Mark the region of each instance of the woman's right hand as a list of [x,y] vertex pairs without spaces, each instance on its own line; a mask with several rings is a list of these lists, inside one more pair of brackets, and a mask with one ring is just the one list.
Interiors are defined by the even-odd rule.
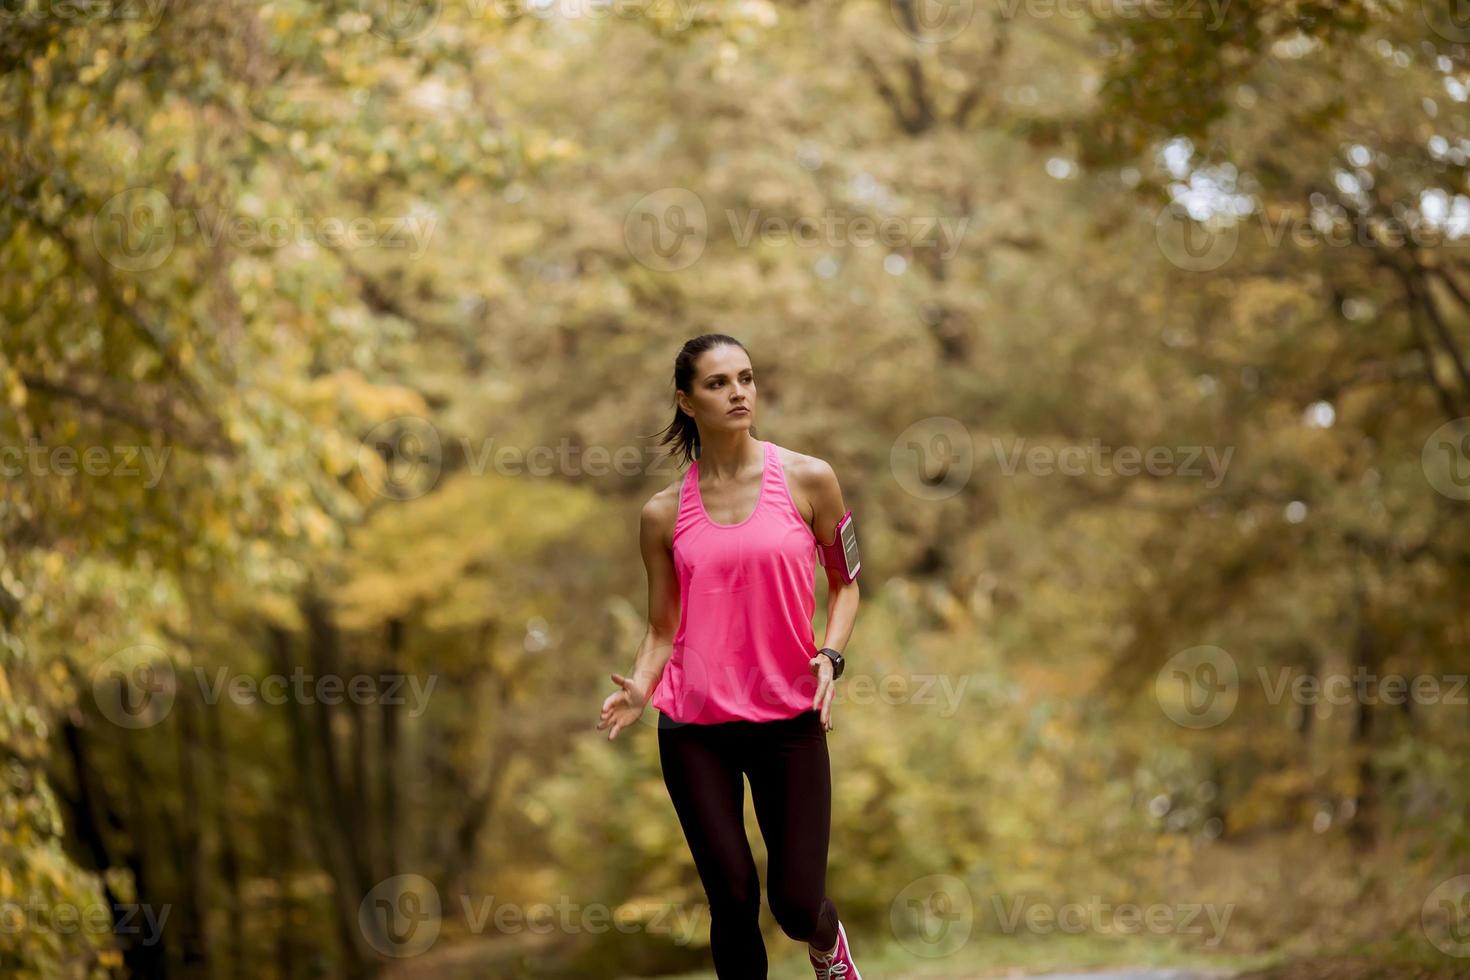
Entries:
[[643,682],[613,673],[611,679],[619,685],[619,689],[608,696],[603,703],[598,730],[609,729],[608,739],[612,740],[621,730],[634,724],[641,716],[651,693]]

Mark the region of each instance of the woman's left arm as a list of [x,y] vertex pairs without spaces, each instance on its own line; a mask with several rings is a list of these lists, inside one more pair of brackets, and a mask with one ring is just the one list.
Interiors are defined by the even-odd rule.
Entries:
[[[814,532],[822,546],[835,543],[837,524],[847,511],[836,474],[827,462],[814,459],[808,484],[814,511],[813,518]],[[845,582],[841,574],[830,568],[825,570],[828,583],[828,604],[823,643],[819,644],[845,654],[845,648],[855,624],[860,595],[858,581]],[[812,663],[818,674],[819,681],[813,704],[813,708],[820,708],[824,728],[831,730],[830,705],[835,689],[832,676],[833,671],[831,659],[818,653]]]

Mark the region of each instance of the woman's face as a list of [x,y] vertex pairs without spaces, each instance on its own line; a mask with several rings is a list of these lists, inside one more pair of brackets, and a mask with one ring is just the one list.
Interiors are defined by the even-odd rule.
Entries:
[[751,364],[747,352],[740,347],[726,344],[708,350],[697,358],[690,392],[678,394],[680,407],[693,416],[702,433],[723,430],[749,429],[753,422],[757,393]]

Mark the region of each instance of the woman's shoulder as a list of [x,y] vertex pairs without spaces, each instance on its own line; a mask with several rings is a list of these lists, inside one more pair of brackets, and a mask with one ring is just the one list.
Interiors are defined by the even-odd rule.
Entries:
[[831,466],[822,458],[801,453],[773,443],[781,460],[788,482],[807,490],[816,489],[828,480],[835,480],[835,474]]
[[657,531],[665,540],[670,537],[678,515],[681,497],[681,490],[687,471],[683,471],[668,485],[655,492],[642,507],[641,520],[648,529]]

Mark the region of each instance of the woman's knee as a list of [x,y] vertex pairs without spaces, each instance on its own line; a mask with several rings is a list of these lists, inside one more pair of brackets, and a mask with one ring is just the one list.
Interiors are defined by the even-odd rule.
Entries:
[[706,887],[706,896],[709,902],[711,915],[758,916],[760,904],[760,884],[757,874],[721,875],[713,887]]
[[793,893],[782,889],[772,889],[770,900],[771,911],[779,926],[787,936],[795,940],[806,941],[816,932],[822,911],[823,897],[820,893],[814,898]]

